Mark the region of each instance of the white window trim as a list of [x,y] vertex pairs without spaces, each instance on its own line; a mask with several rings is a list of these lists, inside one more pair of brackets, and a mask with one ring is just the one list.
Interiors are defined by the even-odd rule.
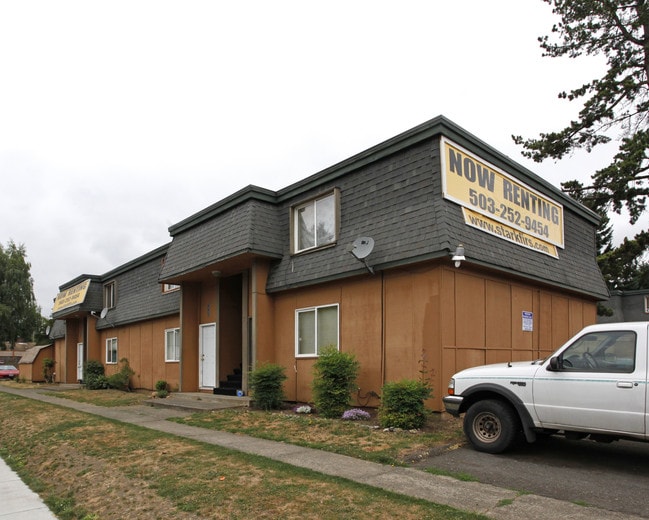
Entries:
[[336,339],[336,349],[340,351],[340,307],[338,303],[295,309],[295,358],[315,358],[319,357],[317,344],[315,347],[316,353],[300,354],[299,351],[299,314],[301,313],[315,311],[315,336],[317,339],[317,310],[323,308],[336,307],[336,326],[337,330]]
[[[111,282],[104,283],[103,288],[103,292],[102,296],[103,300],[103,307],[109,309],[115,308],[117,295],[116,294],[116,280],[109,281]],[[112,287],[111,291],[112,293],[112,297],[110,302],[107,301],[107,295],[106,297],[107,290]]]
[[177,337],[179,342],[181,341],[180,336],[180,327],[165,329],[164,333],[165,343],[165,362],[170,363],[176,363],[180,362],[180,344],[176,345],[178,352],[178,359],[171,359],[168,357],[169,347],[167,341],[168,337],[168,333],[177,331],[178,333]]
[[[109,365],[117,364],[118,357],[118,338],[116,337],[106,338],[106,350],[105,354],[106,364]],[[112,343],[114,340],[115,346],[115,361],[113,361],[109,360],[109,343],[113,344]]]
[[[319,195],[308,200],[304,200],[299,203],[292,205],[290,209],[290,224],[291,226],[290,233],[291,248],[292,254],[300,254],[328,247],[335,245],[338,239],[340,230],[340,188],[335,188],[330,191]],[[301,208],[313,203],[315,205],[317,202],[330,196],[334,196],[334,235],[333,240],[324,244],[317,244],[308,248],[299,249],[298,230],[298,220],[295,213]]]
[[178,284],[173,284],[163,283],[162,286],[162,292],[166,294],[167,293],[174,292],[180,290],[180,285]]

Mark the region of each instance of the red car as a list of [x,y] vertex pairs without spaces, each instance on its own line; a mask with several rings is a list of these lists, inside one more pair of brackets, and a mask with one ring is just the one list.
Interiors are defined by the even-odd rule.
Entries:
[[19,375],[19,370],[15,366],[11,365],[0,365],[0,379],[13,379]]

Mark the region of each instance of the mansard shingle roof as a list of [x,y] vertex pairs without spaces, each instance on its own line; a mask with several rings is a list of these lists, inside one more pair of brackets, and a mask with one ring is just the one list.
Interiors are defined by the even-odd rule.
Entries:
[[165,280],[200,269],[206,266],[235,256],[250,253],[277,259],[281,256],[283,237],[278,233],[279,217],[275,193],[256,187],[250,186],[169,229],[173,237],[164,266],[160,274],[160,279]]
[[[446,258],[460,242],[465,246],[467,262],[597,298],[607,298],[608,292],[595,260],[595,230],[598,223],[597,215],[568,197],[536,175],[445,118],[440,116],[276,192],[250,186],[169,228],[173,238],[159,280],[170,280],[239,255],[250,254],[270,258],[272,262],[267,291],[277,291],[365,273],[365,267],[349,253],[349,245],[360,236],[372,236],[376,247],[367,260],[377,270],[407,265],[430,259]],[[444,136],[564,206],[565,245],[557,259],[503,240],[466,225],[459,205],[443,198],[441,182],[440,140]],[[293,205],[335,189],[340,192],[340,234],[334,246],[296,255],[290,251],[290,212]]]

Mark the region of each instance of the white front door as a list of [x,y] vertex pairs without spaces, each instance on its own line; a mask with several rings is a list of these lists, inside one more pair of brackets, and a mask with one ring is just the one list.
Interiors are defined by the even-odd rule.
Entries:
[[200,325],[199,344],[199,388],[212,388],[216,387],[217,360],[216,351],[216,323]]
[[77,381],[82,381],[83,379],[84,352],[84,343],[78,343],[77,346],[77,378],[76,376]]

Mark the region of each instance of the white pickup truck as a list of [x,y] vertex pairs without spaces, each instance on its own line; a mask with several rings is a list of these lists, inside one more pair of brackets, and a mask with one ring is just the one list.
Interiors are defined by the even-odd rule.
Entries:
[[628,322],[600,324],[586,327],[548,358],[531,362],[513,362],[469,368],[454,375],[450,381],[447,395],[443,399],[446,411],[455,416],[465,413],[464,432],[474,447],[481,452],[498,453],[507,450],[521,434],[531,443],[539,436],[560,433],[572,438],[590,438],[597,441],[608,442],[623,438],[649,442],[648,385],[648,352],[649,322]]

